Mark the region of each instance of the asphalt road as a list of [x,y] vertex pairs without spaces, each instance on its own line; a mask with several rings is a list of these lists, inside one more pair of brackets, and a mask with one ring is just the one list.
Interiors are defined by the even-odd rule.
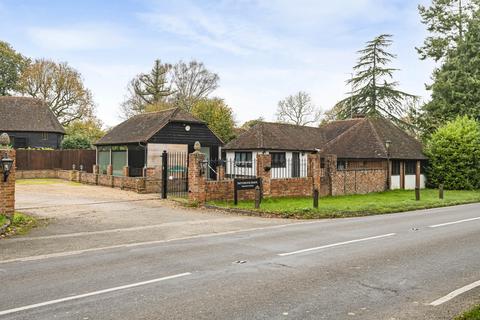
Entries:
[[39,256],[0,262],[0,319],[283,319],[450,319],[459,312],[480,302],[480,204],[361,218],[316,221],[267,227],[171,241],[126,245],[88,251]]

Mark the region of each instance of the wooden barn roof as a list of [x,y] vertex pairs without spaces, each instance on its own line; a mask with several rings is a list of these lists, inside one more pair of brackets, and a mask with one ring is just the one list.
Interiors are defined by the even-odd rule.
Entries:
[[401,159],[426,159],[421,143],[388,120],[383,118],[356,118],[347,120],[333,121],[319,127],[298,126],[278,123],[269,123],[263,122],[256,125],[226,145],[224,149],[229,150],[263,150],[320,151],[325,154],[335,154],[340,158],[363,159],[387,159],[387,151],[385,145],[386,140],[391,140],[390,158]]
[[39,132],[65,133],[64,129],[48,106],[40,100],[33,98],[23,97],[0,96],[0,133],[6,131]]
[[167,124],[171,122],[199,123],[203,124],[204,122],[196,118],[189,113],[179,108],[174,108],[156,112],[152,112],[136,115],[121,123],[108,132],[107,134],[95,143],[95,145],[102,145],[119,144],[145,142],[150,139],[153,135],[159,131]]

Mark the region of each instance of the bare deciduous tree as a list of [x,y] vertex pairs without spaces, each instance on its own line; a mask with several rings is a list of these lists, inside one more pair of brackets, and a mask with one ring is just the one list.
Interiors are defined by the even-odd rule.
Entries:
[[174,65],[172,69],[172,86],[174,89],[174,100],[175,104],[189,111],[196,102],[206,97],[218,87],[219,76],[218,75],[207,70],[203,63],[194,60],[188,63],[181,61]]
[[72,121],[92,116],[95,108],[93,101],[91,92],[84,86],[80,73],[71,67],[66,63],[56,63],[53,61],[45,59],[38,59],[33,63],[28,65],[23,71],[19,80],[20,93],[24,95],[29,96],[43,100],[51,109],[62,125],[66,126]]
[[301,91],[293,95],[288,96],[283,100],[279,101],[277,109],[277,120],[280,122],[290,123],[303,126],[310,124],[315,124],[319,122],[321,115],[321,111],[314,106],[308,93]]

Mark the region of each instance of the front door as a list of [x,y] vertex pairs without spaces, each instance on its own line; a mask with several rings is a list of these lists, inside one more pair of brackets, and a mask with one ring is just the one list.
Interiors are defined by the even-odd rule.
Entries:
[[300,177],[300,156],[299,152],[293,152],[292,155],[292,176],[293,178]]

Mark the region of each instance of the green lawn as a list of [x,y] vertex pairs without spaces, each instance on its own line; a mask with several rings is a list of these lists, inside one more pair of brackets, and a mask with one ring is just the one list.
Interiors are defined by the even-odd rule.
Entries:
[[480,305],[471,310],[456,318],[455,320],[480,320]]
[[[389,191],[364,195],[356,195],[329,197],[319,198],[319,209],[314,209],[312,198],[272,198],[264,199],[258,211],[262,213],[273,214],[281,217],[309,219],[362,216],[367,215],[388,213],[445,206],[477,202],[480,202],[480,190],[474,191],[445,191],[443,200],[438,199],[438,190],[430,189],[421,190],[421,201],[415,201],[415,192],[412,190],[401,190]],[[234,206],[233,201],[213,201],[208,204],[223,207],[254,210],[254,201],[239,201],[238,206]]]

